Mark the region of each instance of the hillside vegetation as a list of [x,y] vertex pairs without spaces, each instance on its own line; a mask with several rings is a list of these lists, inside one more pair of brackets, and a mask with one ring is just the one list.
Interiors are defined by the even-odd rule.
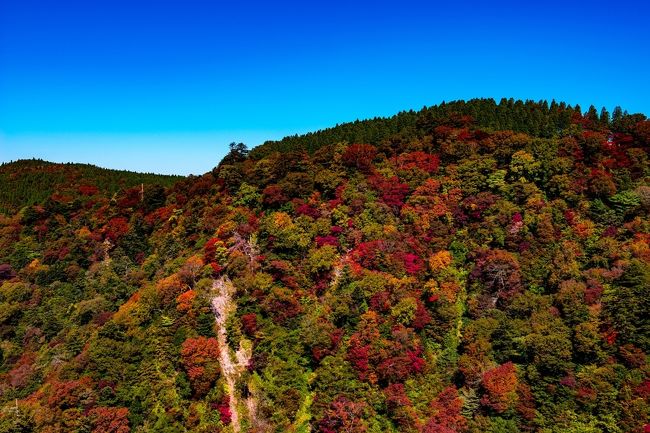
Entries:
[[[130,177],[121,184],[101,170],[60,166],[67,184],[50,182],[52,190],[37,185],[24,195],[0,196],[2,208],[10,210],[0,220],[0,432],[210,432],[605,433],[647,432],[650,421],[650,219],[650,121],[643,115],[582,109],[552,102],[474,100],[448,103],[391,117],[350,123],[309,134],[266,143],[250,151],[238,143],[212,172],[193,178]],[[1,175],[16,178],[34,163],[2,166]]]
[[60,197],[68,196],[71,200],[80,195],[92,195],[98,193],[111,196],[121,190],[143,184],[158,184],[164,186],[169,186],[182,177],[163,175],[138,173],[121,170],[113,170],[101,168],[87,164],[59,164],[33,159],[0,164],[0,213],[9,213],[17,211],[21,206],[43,203],[53,195]]

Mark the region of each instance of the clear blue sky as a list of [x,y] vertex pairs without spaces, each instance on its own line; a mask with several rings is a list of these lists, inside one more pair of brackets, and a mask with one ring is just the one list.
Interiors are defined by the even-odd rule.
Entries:
[[650,8],[645,2],[553,1],[338,2],[334,1],[289,3],[283,2],[91,0],[0,0],[0,162],[33,156],[56,161],[88,162],[108,167],[179,174],[203,173],[217,164],[230,141],[242,141],[251,147],[263,141],[357,119],[383,115],[448,100],[481,97],[563,100],[572,104],[605,106],[611,110],[616,104],[632,112],[650,113]]

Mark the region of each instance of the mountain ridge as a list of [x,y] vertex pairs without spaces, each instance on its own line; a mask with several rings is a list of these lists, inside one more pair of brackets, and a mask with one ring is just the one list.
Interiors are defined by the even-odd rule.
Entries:
[[[159,184],[167,186],[184,177],[173,175],[162,175],[104,168],[92,164],[80,163],[58,163],[37,159],[24,159],[0,164],[0,212],[7,212],[23,206],[42,202],[55,192],[64,194],[71,184],[78,183],[83,183],[84,179],[93,180],[100,193],[111,195],[122,189],[133,187],[139,184]],[[84,186],[80,184],[76,187]]]

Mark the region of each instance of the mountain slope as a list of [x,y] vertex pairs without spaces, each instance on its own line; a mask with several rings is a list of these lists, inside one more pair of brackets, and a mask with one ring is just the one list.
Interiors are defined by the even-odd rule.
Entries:
[[378,144],[390,141],[404,143],[433,134],[433,128],[443,125],[458,127],[471,125],[489,131],[509,130],[516,132],[523,132],[532,136],[548,138],[559,135],[576,123],[590,122],[589,128],[612,127],[617,130],[627,132],[639,121],[644,120],[644,115],[628,115],[617,106],[612,116],[605,110],[598,113],[592,105],[584,117],[579,106],[573,107],[562,102],[534,101],[530,100],[524,101],[504,98],[497,103],[494,99],[474,99],[467,101],[461,100],[423,108],[419,111],[405,111],[388,118],[377,118],[347,123],[311,133],[286,137],[278,141],[269,141],[251,151],[251,157],[255,159],[265,156],[275,151],[285,152],[289,151],[302,150],[312,153],[323,146],[340,142]]
[[21,160],[0,165],[0,212],[6,213],[20,209],[20,207],[37,203],[43,203],[55,193],[59,196],[93,195],[99,193],[110,197],[120,190],[138,186],[145,184],[149,185],[158,184],[164,186],[170,186],[182,177],[172,176],[129,172],[129,171],[104,169],[87,164],[58,164],[40,160]]
[[[183,432],[487,432],[643,432],[649,422],[650,258],[650,164],[650,122],[643,116],[618,112],[611,118],[559,104],[534,103],[478,100],[356,123],[247,150],[238,145],[210,174],[176,181],[165,188],[123,189],[113,196],[73,193],[69,206],[48,198],[0,219],[0,403],[0,431]],[[523,107],[538,116],[522,117]]]

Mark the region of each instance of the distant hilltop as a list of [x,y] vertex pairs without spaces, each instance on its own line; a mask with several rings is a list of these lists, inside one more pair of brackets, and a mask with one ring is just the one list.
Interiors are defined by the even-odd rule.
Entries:
[[0,212],[15,210],[23,206],[42,202],[53,194],[74,196],[80,193],[88,193],[96,189],[98,193],[109,196],[121,190],[144,184],[150,185],[157,184],[163,186],[169,186],[183,177],[172,175],[162,175],[147,173],[139,173],[122,170],[107,169],[88,164],[70,163],[55,163],[37,159],[28,159],[0,164]]

